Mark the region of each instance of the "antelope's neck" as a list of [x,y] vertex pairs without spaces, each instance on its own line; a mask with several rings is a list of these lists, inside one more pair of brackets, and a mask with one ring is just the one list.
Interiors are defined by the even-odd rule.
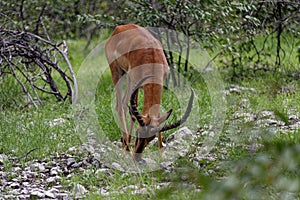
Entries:
[[162,85],[160,84],[156,84],[150,83],[143,86],[144,94],[144,104],[142,112],[143,115],[145,115],[149,114],[150,119],[151,118],[156,117],[157,119],[160,115],[160,108],[162,93]]

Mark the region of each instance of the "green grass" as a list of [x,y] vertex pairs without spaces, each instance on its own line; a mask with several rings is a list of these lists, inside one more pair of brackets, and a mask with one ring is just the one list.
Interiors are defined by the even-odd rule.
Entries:
[[18,84],[16,80],[12,79],[1,78],[0,81],[0,109],[13,109],[17,107],[17,108],[22,106],[23,105],[20,106],[19,102],[23,102],[25,100],[23,93],[21,87],[16,87],[16,84]]
[[[260,76],[235,80],[237,81],[233,83],[243,87],[256,89],[253,91],[246,91],[226,95],[227,104],[226,113],[226,120],[221,135],[217,137],[217,142],[211,152],[215,159],[204,158],[199,161],[190,161],[187,157],[176,160],[174,169],[170,171],[159,170],[152,172],[140,174],[128,174],[112,169],[107,173],[96,173],[97,167],[88,167],[83,171],[77,170],[70,178],[64,177],[62,181],[65,187],[71,190],[75,184],[82,184],[90,191],[86,199],[255,199],[271,197],[275,199],[283,199],[289,195],[295,199],[299,199],[299,156],[300,129],[285,132],[281,131],[277,132],[267,127],[258,127],[256,122],[235,118],[235,113],[251,113],[257,116],[264,111],[273,111],[276,119],[289,124],[289,114],[296,114],[299,118],[300,106],[300,95],[299,80],[284,78],[279,74],[267,73]],[[76,120],[73,111],[68,103],[62,104],[51,100],[42,108],[38,110],[20,106],[12,100],[21,92],[15,88],[12,80],[2,80],[1,84],[10,89],[0,98],[1,107],[0,120],[0,153],[16,159],[25,165],[27,161],[35,159],[44,159],[56,153],[63,153],[71,147],[80,147],[81,141],[75,131]],[[116,121],[115,105],[112,101],[115,95],[108,68],[98,82],[95,101],[98,121],[102,129],[110,140],[120,140],[121,133]],[[196,90],[197,99],[191,120],[186,125],[200,131],[205,125],[211,125],[213,105],[209,85],[202,76],[191,86]],[[85,41],[76,41],[69,44],[69,53],[75,72],[80,69],[81,63],[88,54],[88,51],[83,51]],[[162,107],[164,111],[172,108],[176,111],[167,123],[174,121],[183,113],[178,108],[178,100],[175,93],[169,90],[164,90]],[[141,194],[132,194],[133,189],[123,190],[130,185],[135,185],[144,189],[145,193]],[[103,196],[98,193],[101,188],[107,188],[109,196]],[[160,183],[171,182],[168,186],[157,189]],[[54,126],[50,125],[57,119],[63,119],[63,123],[58,123]],[[252,151],[249,147],[254,144],[260,145],[258,149]],[[8,170],[13,163],[7,162],[4,170]],[[202,136],[195,144],[200,144],[206,136]],[[228,88],[232,82],[225,82],[223,87]],[[198,145],[191,149],[191,155],[197,150]],[[186,91],[186,100],[190,93]],[[198,58],[193,57],[195,63]],[[87,84],[95,84],[91,82]]]
[[58,104],[54,105],[49,105],[44,108],[37,111],[32,109],[25,111],[12,110],[2,111],[0,114],[0,131],[1,135],[0,146],[0,153],[8,155],[16,158],[20,161],[27,161],[33,159],[41,159],[52,155],[56,152],[64,152],[73,146],[78,146],[80,142],[79,138],[74,135],[74,121],[72,115],[68,114],[70,110],[69,105]]

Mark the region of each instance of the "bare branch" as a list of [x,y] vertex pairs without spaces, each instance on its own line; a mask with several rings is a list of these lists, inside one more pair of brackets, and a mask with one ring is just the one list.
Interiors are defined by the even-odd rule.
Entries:
[[[42,106],[42,101],[39,96],[42,91],[50,95],[54,95],[58,101],[63,101],[68,98],[71,102],[77,100],[77,84],[75,74],[67,55],[67,45],[65,41],[56,44],[38,35],[28,32],[4,29],[0,29],[0,74],[2,75],[5,73],[12,75],[17,81],[30,101],[37,108],[36,100]],[[62,79],[64,82],[64,86],[58,85],[58,79]],[[63,62],[65,62],[67,67],[63,68],[59,65]]]

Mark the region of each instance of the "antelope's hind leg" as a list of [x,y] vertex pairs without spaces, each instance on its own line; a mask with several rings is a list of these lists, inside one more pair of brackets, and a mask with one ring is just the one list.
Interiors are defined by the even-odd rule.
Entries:
[[121,138],[122,144],[122,148],[123,148],[128,151],[129,151],[129,145],[127,141],[128,141],[128,133],[126,125],[126,115],[127,107],[124,107],[123,103],[122,102],[122,90],[124,79],[123,81],[123,76],[125,73],[125,72],[122,68],[118,66],[116,62],[114,62],[110,64],[110,68],[112,75],[112,79],[115,87],[116,95],[116,108],[120,122],[122,134],[122,140]]

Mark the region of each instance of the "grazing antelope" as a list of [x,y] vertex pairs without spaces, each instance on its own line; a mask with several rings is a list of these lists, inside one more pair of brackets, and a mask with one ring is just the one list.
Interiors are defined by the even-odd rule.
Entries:
[[[162,132],[177,127],[187,119],[191,111],[194,94],[192,90],[192,92],[186,112],[181,119],[174,123],[169,125],[161,126],[162,123],[168,119],[172,111],[172,108],[164,115],[160,116],[160,106],[162,97],[163,81],[167,74],[168,70],[168,66],[161,43],[146,29],[134,24],[118,25],[106,43],[105,50],[106,56],[109,64],[116,93],[116,108],[122,129],[122,147],[129,151],[132,131],[134,122],[137,121],[138,125],[135,142],[133,158],[137,161],[143,161],[141,156],[144,149],[147,145],[151,141],[158,135],[158,147],[163,149],[162,140]],[[144,92],[144,101],[142,111],[141,115],[137,108],[138,90],[141,88]],[[122,84],[125,83],[124,75],[127,75],[129,79],[126,92],[122,99]],[[128,110],[131,116],[130,125],[130,132],[127,131],[126,122],[126,113]],[[128,102],[131,103],[128,109]]]

